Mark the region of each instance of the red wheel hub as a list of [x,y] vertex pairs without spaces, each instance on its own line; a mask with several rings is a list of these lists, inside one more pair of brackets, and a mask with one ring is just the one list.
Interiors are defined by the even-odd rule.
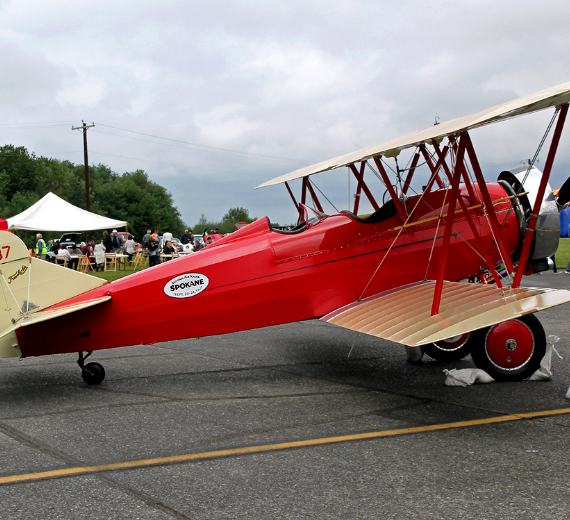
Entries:
[[455,350],[461,347],[465,344],[469,337],[470,333],[466,333],[461,335],[456,336],[443,340],[435,342],[435,345],[439,348],[443,350]]
[[517,320],[511,320],[491,327],[487,334],[485,347],[489,359],[496,367],[506,370],[514,370],[521,367],[528,362],[532,355],[534,350],[534,339],[531,329],[524,323]]

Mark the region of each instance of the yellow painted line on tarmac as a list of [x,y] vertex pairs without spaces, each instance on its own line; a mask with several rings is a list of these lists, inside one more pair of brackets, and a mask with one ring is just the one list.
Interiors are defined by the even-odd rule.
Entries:
[[222,450],[132,461],[90,466],[67,468],[42,472],[0,477],[0,484],[5,484],[59,477],[136,468],[198,460],[283,450],[378,438],[428,432],[459,428],[516,421],[524,419],[529,419],[566,414],[570,414],[570,408],[517,414],[474,420],[382,431],[306,440]]

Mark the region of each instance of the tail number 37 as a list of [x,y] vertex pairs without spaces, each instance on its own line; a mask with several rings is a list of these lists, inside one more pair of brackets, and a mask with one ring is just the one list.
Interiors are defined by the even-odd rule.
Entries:
[[[6,245],[7,246],[2,246],[0,249],[0,260],[3,260],[8,258],[10,250],[10,246]],[[5,249],[5,253],[4,255],[4,251]]]

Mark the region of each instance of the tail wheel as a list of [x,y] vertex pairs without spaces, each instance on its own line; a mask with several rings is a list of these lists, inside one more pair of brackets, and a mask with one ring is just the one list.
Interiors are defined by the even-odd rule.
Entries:
[[534,315],[527,315],[473,332],[474,344],[471,355],[476,366],[485,371],[498,381],[520,381],[530,376],[539,368],[546,351],[546,336],[542,325]]
[[443,340],[425,345],[421,347],[426,354],[436,360],[442,362],[450,362],[459,361],[471,353],[472,343],[471,333],[464,333],[466,334],[459,335]]
[[104,380],[105,376],[105,372],[104,368],[100,363],[92,362],[85,365],[82,369],[82,377],[85,382],[90,385],[98,385]]

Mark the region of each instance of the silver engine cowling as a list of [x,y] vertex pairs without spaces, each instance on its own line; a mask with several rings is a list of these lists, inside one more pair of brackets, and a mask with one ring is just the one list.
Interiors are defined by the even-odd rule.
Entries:
[[[559,211],[565,206],[559,207],[550,185],[547,183],[535,230],[529,254],[528,261],[538,264],[544,264],[546,259],[554,254],[558,248],[560,236],[560,228]],[[525,233],[537,195],[543,173],[535,167],[530,170],[527,177],[528,166],[521,166],[501,172],[498,178],[499,181],[504,181],[512,187],[515,193],[529,192],[528,194],[519,197],[520,205],[524,214],[524,229],[521,229],[521,235]]]

